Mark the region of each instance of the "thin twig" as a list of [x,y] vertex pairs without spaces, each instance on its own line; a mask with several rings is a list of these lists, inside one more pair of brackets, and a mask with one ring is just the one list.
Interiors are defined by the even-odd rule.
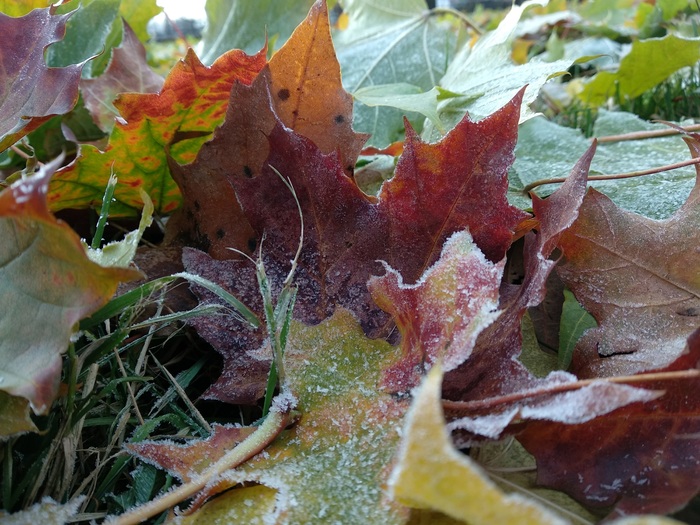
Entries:
[[605,382],[618,384],[639,383],[695,378],[700,378],[700,370],[696,369],[668,372],[654,372],[629,376],[623,376],[607,378],[597,378],[556,385],[548,388],[515,393],[476,401],[458,401],[442,400],[443,409],[451,415],[458,413],[470,413],[487,409],[491,409],[500,405],[521,401],[531,398],[576,390],[597,383]]
[[627,141],[661,137],[675,135],[686,132],[700,131],[700,124],[695,124],[680,128],[679,130],[670,128],[666,129],[633,132],[621,134],[597,137],[597,141],[600,143],[605,143]]
[[[637,177],[658,173],[693,165],[700,164],[700,158],[694,158],[685,161],[645,170],[617,174],[597,175],[589,176],[588,181],[596,181],[613,180]],[[543,179],[526,185],[522,190],[524,194],[528,195],[531,190],[541,185],[562,183],[566,181],[568,177],[561,177],[559,178]]]

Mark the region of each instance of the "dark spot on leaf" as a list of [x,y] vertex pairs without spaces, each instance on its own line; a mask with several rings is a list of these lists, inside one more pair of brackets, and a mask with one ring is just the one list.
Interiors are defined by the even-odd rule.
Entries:
[[209,251],[211,245],[211,241],[207,235],[200,235],[199,238],[199,244],[202,251],[207,252]]
[[334,117],[334,119],[337,124],[341,124],[346,121],[344,116],[339,114]]
[[345,241],[345,245],[348,249],[352,247],[353,245],[354,244],[350,241]]
[[257,246],[257,239],[253,237],[248,240],[248,247],[251,252],[254,252]]
[[198,201],[196,199],[193,204],[195,211],[199,212],[201,208],[201,207]]
[[216,235],[218,239],[222,239],[225,235],[225,231],[221,228],[218,228],[216,231]]
[[681,310],[679,310],[676,312],[678,315],[690,317],[695,317],[700,316],[700,308],[694,307],[689,307],[689,308]]
[[298,115],[298,110],[295,110],[292,112],[295,117],[299,116]]
[[280,100],[285,101],[290,98],[290,91],[287,89],[280,89],[277,94]]
[[244,164],[243,169],[244,175],[248,178],[252,178],[253,174],[252,170],[249,166],[245,165]]

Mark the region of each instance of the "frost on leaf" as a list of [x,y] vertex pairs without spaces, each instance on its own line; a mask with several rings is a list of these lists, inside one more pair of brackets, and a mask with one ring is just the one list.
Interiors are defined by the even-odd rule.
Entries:
[[0,246],[0,303],[4,311],[0,317],[0,389],[9,394],[27,399],[34,412],[44,414],[57,394],[61,368],[61,353],[66,349],[76,323],[102,306],[115,293],[118,282],[137,279],[142,275],[135,270],[124,268],[106,268],[90,261],[77,235],[64,223],[56,219],[47,209],[46,196],[50,178],[63,158],[45,166],[35,175],[18,181],[0,194],[0,237],[4,240]]
[[388,266],[385,276],[372,278],[369,283],[370,292],[378,305],[393,316],[401,333],[401,346],[403,358],[396,367],[387,371],[386,382],[391,391],[408,391],[419,383],[424,372],[438,360],[445,369],[452,369],[463,363],[469,356],[479,333],[498,317],[498,290],[505,260],[497,264],[489,262],[473,243],[467,231],[454,234],[444,245],[442,255],[438,262],[428,270],[415,285],[405,285],[400,274]]
[[438,365],[431,370],[418,390],[405,420],[397,461],[390,479],[390,493],[393,498],[408,506],[421,509],[433,509],[460,521],[475,525],[491,525],[497,523],[516,523],[524,525],[567,525],[565,521],[533,501],[516,494],[506,495],[490,480],[485,472],[467,456],[462,454],[455,449],[446,428],[440,398],[441,371]]
[[[577,344],[573,358],[572,371],[583,377],[629,375],[666,366],[683,352],[687,337],[698,327],[700,311],[700,260],[698,249],[700,242],[700,173],[694,187],[684,205],[669,219],[655,221],[621,209],[608,198],[594,189],[590,189],[583,202],[578,220],[562,235],[559,245],[564,254],[564,260],[557,270],[562,279],[585,309],[594,316],[599,326],[587,332]],[[695,134],[686,138],[694,158],[699,155],[700,137]]]
[[[532,422],[516,437],[538,461],[538,483],[564,491],[587,506],[602,508],[614,507],[609,517],[648,513],[667,514],[681,508],[700,491],[700,467],[698,463],[698,438],[700,434],[700,399],[697,395],[700,380],[696,377],[669,381],[653,381],[643,384],[646,389],[664,392],[662,396],[653,401],[628,405],[584,424],[570,425],[548,422]],[[670,365],[658,372],[680,371],[697,368],[700,361],[700,330],[696,330],[689,339],[684,353]]]
[[22,17],[14,18],[0,12],[0,33],[2,37],[0,45],[0,60],[2,64],[0,71],[0,153],[54,115],[68,113],[78,100],[78,87],[83,64],[77,64],[62,68],[50,68],[46,66],[44,55],[45,47],[64,38],[66,21],[71,14],[55,15],[57,6],[42,9],[36,9]]
[[[332,317],[311,328],[294,321],[285,355],[285,368],[289,389],[296,396],[301,417],[295,426],[285,431],[260,454],[238,468],[223,475],[214,492],[246,482],[253,482],[278,491],[273,509],[263,506],[258,509],[258,518],[273,522],[281,517],[288,523],[312,523],[321,520],[325,522],[381,524],[405,523],[406,509],[386,498],[388,477],[399,436],[400,425],[408,403],[381,391],[382,371],[396,359],[396,350],[383,341],[368,339],[350,312],[339,308]],[[152,462],[171,467],[174,460],[163,461],[161,454],[172,452],[172,445],[140,445],[139,455]],[[225,451],[203,442],[191,445],[198,455],[214,461]],[[238,515],[234,505],[245,506],[245,498],[237,498],[225,511]],[[179,448],[174,452],[179,456],[190,457],[189,453]]]

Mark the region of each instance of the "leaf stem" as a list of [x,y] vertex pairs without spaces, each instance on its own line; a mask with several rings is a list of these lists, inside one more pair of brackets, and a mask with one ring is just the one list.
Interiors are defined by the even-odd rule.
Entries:
[[[663,172],[688,166],[700,164],[700,158],[694,158],[685,161],[645,170],[617,174],[597,175],[589,176],[587,180],[591,181],[614,180],[643,176]],[[521,191],[527,196],[532,189],[542,185],[562,183],[566,181],[567,177],[554,178],[538,180],[525,186]]]
[[290,404],[282,402],[281,406],[274,405],[264,422],[254,432],[201,474],[191,481],[187,482],[151,501],[119,516],[108,519],[104,522],[111,525],[134,525],[140,523],[165,511],[186,499],[191,497],[204,488],[212,481],[226,471],[238,466],[255,456],[271,443],[282,431],[296,419],[297,415]]
[[642,131],[632,132],[620,134],[597,137],[597,141],[600,143],[605,143],[627,141],[662,137],[674,135],[686,132],[700,131],[700,124],[695,124],[675,129],[666,129]]
[[548,387],[521,392],[475,401],[459,401],[443,400],[442,404],[445,412],[454,417],[459,415],[493,409],[501,405],[526,400],[532,398],[576,390],[597,383],[605,382],[618,384],[639,383],[684,379],[700,378],[700,369],[690,369],[681,371],[661,372],[653,372],[634,375],[605,378],[598,378],[574,381],[570,383],[560,384]]
[[451,15],[463,22],[466,26],[470,28],[479,36],[483,35],[483,30],[468,16],[464,13],[452,8],[444,7],[435,7],[430,12],[431,15],[437,15],[444,14]]

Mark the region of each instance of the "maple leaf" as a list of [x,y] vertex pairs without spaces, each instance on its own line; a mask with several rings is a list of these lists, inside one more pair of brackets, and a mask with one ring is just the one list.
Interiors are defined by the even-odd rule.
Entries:
[[[590,188],[583,202],[578,220],[562,235],[559,245],[564,254],[564,262],[558,268],[559,275],[585,309],[594,316],[599,326],[587,332],[579,341],[574,352],[572,370],[582,377],[630,375],[668,365],[683,351],[687,337],[697,328],[700,309],[700,268],[697,255],[698,227],[700,220],[700,173],[686,202],[673,216],[659,222],[618,208],[608,197]],[[691,136],[686,139],[694,157],[700,156],[699,136]]]
[[[696,376],[691,378],[645,382],[645,388],[663,391],[664,395],[654,401],[626,406],[584,424],[569,425],[547,422],[531,422],[516,438],[536,457],[538,466],[538,483],[564,491],[587,506],[603,508],[615,507],[607,518],[644,513],[666,514],[682,508],[700,489],[700,470],[697,459],[697,441],[700,430],[700,402],[696,393],[700,387],[700,379]],[[696,369],[700,360],[700,330],[696,330],[688,340],[685,352],[672,363],[657,372],[670,372]]]
[[57,5],[44,9],[36,9],[17,19],[0,12],[0,31],[3,36],[0,56],[4,65],[0,72],[0,152],[5,149],[55,115],[66,113],[72,109],[78,100],[78,87],[83,64],[76,64],[61,68],[50,68],[45,65],[44,52],[49,45],[62,39],[65,34],[66,21],[72,14],[55,15]]
[[166,79],[160,93],[122,93],[114,103],[121,117],[112,130],[107,148],[103,152],[91,145],[81,145],[80,153],[74,162],[58,171],[50,186],[49,203],[54,210],[69,208],[99,207],[106,183],[111,173],[116,173],[120,180],[110,210],[111,216],[132,215],[142,206],[138,188],[145,190],[154,202],[156,213],[163,214],[171,212],[181,204],[180,192],[168,172],[167,152],[180,163],[193,160],[202,143],[224,117],[231,88],[234,82],[250,83],[266,62],[265,49],[251,57],[235,49],[223,55],[210,67],[203,66],[190,48],[184,59],[178,62]]
[[558,239],[576,219],[585,191],[588,171],[595,152],[594,144],[574,166],[568,179],[554,194],[544,200],[533,195],[533,210],[539,225],[537,235],[532,234],[526,235],[524,249],[524,262],[526,273],[522,286],[506,285],[502,287],[500,308],[503,312],[496,323],[492,324],[480,335],[470,359],[462,366],[446,373],[443,391],[446,398],[464,400],[475,399],[485,399],[492,396],[500,396],[520,390],[542,386],[542,382],[531,374],[517,358],[521,350],[521,322],[526,309],[540,303],[544,299],[545,283],[556,262],[548,259],[555,248]]
[[[276,490],[276,503],[270,510],[264,506],[258,509],[257,517],[273,521],[281,517],[288,523],[309,523],[320,517],[327,521],[380,524],[405,522],[406,510],[387,499],[384,493],[395,447],[398,442],[400,423],[408,403],[380,390],[382,370],[396,359],[395,351],[384,341],[367,339],[351,313],[339,308],[330,319],[310,328],[294,321],[284,358],[289,390],[294,393],[301,416],[296,425],[279,436],[265,451],[222,477],[216,485],[217,491],[245,482],[254,482]],[[195,476],[201,467],[202,443],[174,449],[182,462],[173,472],[181,475],[194,467],[188,476]],[[143,443],[129,447],[151,462],[162,463],[163,454],[174,451],[171,444]],[[249,511],[245,502],[238,500],[237,507],[227,501],[226,515],[231,519]],[[207,453],[214,460],[224,452],[218,444]]]
[[80,86],[85,105],[90,112],[96,124],[104,131],[109,132],[113,128],[115,117],[119,117],[119,112],[114,106],[113,101],[118,94],[126,92],[145,93],[154,93],[160,91],[164,80],[147,65],[145,47],[138,39],[129,25],[124,21],[123,26],[123,40],[119,47],[113,50],[111,59],[105,72],[98,78],[81,80]]
[[[370,276],[382,274],[381,259],[400,272],[406,283],[414,283],[438,257],[443,243],[451,234],[468,227],[481,250],[493,261],[502,259],[511,242],[514,228],[527,214],[508,205],[506,198],[508,169],[516,139],[520,94],[495,114],[477,123],[466,118],[437,144],[424,144],[410,127],[394,178],[383,186],[378,198],[366,196],[348,174],[345,159],[357,154],[358,140],[349,144],[350,107],[339,82],[321,85],[329,93],[320,104],[340,108],[325,113],[327,151],[289,127],[299,123],[278,120],[276,110],[289,99],[280,101],[278,85],[294,93],[296,81],[302,82],[298,116],[304,123],[306,77],[293,67],[287,81],[271,81],[274,58],[269,73],[264,69],[250,86],[234,85],[226,120],[200,151],[194,164],[172,168],[185,199],[184,216],[190,230],[197,232],[210,257],[231,257],[228,247],[250,253],[266,237],[262,255],[274,294],[278,292],[296,252],[301,230],[297,200],[304,218],[304,243],[295,276],[299,291],[294,316],[307,323],[317,323],[330,316],[338,305],[353,310],[370,336],[388,335],[393,326],[389,315],[373,303],[366,284]],[[224,355],[224,377],[232,377],[237,360],[253,365],[253,358],[231,348],[254,349],[235,342],[242,337],[251,340],[247,331],[240,335],[237,327],[212,320],[194,324],[200,334]],[[218,274],[230,273],[221,284],[247,304],[259,303],[259,295],[250,283],[252,272],[240,273],[241,262],[211,261]],[[330,39],[325,39],[327,20],[326,12],[313,8],[307,22],[322,37],[302,39],[302,53],[310,41],[323,42],[332,49]],[[325,52],[310,53],[306,71],[323,69],[313,61],[329,62],[333,55]],[[225,398],[238,397],[237,386],[221,379],[209,393],[229,391]],[[202,255],[196,255],[196,266],[189,266],[185,257],[186,268],[213,279]],[[275,170],[288,178],[297,195],[292,195]],[[298,45],[296,31],[285,47]],[[336,119],[337,111],[344,111],[348,118]],[[316,125],[309,132],[319,134]]]
[[103,267],[90,261],[77,235],[67,225],[50,214],[47,208],[46,193],[50,178],[63,159],[59,158],[41,169],[36,175],[18,181],[0,194],[0,226],[3,242],[0,251],[0,297],[4,310],[0,320],[0,351],[2,365],[0,369],[0,386],[4,392],[27,399],[35,413],[45,413],[57,394],[61,368],[61,353],[66,349],[77,322],[102,306],[115,292],[118,282],[140,278],[142,274],[132,269]]

